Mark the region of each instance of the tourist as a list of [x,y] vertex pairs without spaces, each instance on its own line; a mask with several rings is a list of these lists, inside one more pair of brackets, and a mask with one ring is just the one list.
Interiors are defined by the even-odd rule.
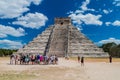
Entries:
[[52,54],[49,58],[49,64],[53,64],[53,57]]
[[19,55],[15,55],[15,65],[18,64],[19,57],[17,56]]
[[54,56],[52,55],[51,54],[50,60],[50,64],[53,64],[54,60]]
[[35,56],[35,64],[37,64],[38,63],[37,56],[36,54]]
[[50,64],[50,57],[48,57],[47,62],[47,64]]
[[11,56],[10,54],[10,64],[14,64],[15,58],[16,57],[12,54]]
[[30,58],[29,60],[29,55],[28,55],[26,56],[25,57],[25,64],[29,64]]
[[37,58],[37,63],[40,64],[40,55],[38,53]]
[[45,65],[48,64],[48,56],[46,54],[44,57],[44,63]]
[[51,56],[53,57],[53,64],[55,64],[55,59],[56,55]]
[[78,63],[80,63],[80,56],[78,54]]
[[23,62],[23,58],[21,53],[20,57],[19,61],[20,59],[20,64],[24,63]]
[[58,58],[56,54],[55,57],[55,64],[58,64]]
[[50,57],[49,55],[48,64],[51,64],[52,63],[51,58],[52,60],[52,54]]
[[82,55],[81,60],[81,66],[84,66],[84,57]]
[[110,54],[109,58],[109,62],[112,63],[112,56]]
[[35,55],[32,55],[31,58],[32,66],[34,63],[35,59]]
[[25,64],[25,55],[22,56],[23,60],[23,63],[21,64]]
[[44,59],[42,55],[40,55],[40,64],[43,64],[43,61]]

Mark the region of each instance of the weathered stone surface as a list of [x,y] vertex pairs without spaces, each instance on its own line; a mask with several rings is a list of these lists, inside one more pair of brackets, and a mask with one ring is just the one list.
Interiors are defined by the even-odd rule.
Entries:
[[51,28],[52,30],[53,26],[51,26],[48,28],[43,32],[41,33],[43,34],[39,34],[35,39],[34,37],[33,41],[30,41],[26,46],[25,44],[24,48],[19,49],[17,53],[31,54],[36,54],[41,53],[39,54],[44,54],[45,48],[49,38],[50,32],[51,34]]
[[79,55],[89,57],[107,57],[108,55],[107,53],[103,52],[103,50],[99,48],[95,45],[94,45],[92,41],[90,40],[75,27],[71,24],[71,19],[69,18],[55,18],[55,24],[46,29],[43,33],[39,35],[30,42],[23,48],[19,49],[17,53],[22,53],[26,54],[27,53],[31,54],[29,53],[35,54],[39,53],[50,56],[50,55],[54,55],[55,54],[59,56],[77,56]]

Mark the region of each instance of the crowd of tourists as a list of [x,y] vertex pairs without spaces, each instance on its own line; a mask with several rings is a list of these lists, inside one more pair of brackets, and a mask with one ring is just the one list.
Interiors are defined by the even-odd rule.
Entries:
[[28,64],[26,65],[30,64],[34,65],[32,64],[46,64],[44,65],[53,64],[58,64],[58,57],[55,55],[48,56],[38,55],[40,54],[36,55],[23,55],[25,54],[17,55],[13,55],[13,53],[10,57],[10,64],[16,64],[14,65],[21,64]]

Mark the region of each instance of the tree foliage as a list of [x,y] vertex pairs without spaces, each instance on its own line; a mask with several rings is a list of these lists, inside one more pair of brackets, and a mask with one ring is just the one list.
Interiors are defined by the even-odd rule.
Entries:
[[112,42],[113,43],[107,43],[102,45],[101,48],[103,48],[104,51],[109,53],[111,56],[116,57],[120,57],[120,44],[118,45]]
[[17,50],[5,49],[0,49],[0,57],[4,56],[8,56],[12,54],[12,53],[17,51]]

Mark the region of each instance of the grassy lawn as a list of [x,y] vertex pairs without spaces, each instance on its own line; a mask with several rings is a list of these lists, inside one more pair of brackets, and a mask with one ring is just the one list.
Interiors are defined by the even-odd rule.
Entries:
[[[84,58],[85,62],[109,62],[109,58],[97,58],[93,57],[95,58],[86,57]],[[115,62],[120,62],[120,58],[112,58],[112,61]],[[70,60],[74,60],[77,61],[77,57],[70,57]]]
[[7,57],[0,57],[0,65],[1,63],[1,62],[5,60],[9,60],[11,58]]
[[32,77],[32,79],[36,77],[35,75],[26,73],[24,72],[25,73],[21,72],[17,73],[19,72],[10,71],[8,72],[4,72],[0,73],[0,80],[31,80]]
[[9,57],[0,57],[0,60],[9,60],[11,58]]

